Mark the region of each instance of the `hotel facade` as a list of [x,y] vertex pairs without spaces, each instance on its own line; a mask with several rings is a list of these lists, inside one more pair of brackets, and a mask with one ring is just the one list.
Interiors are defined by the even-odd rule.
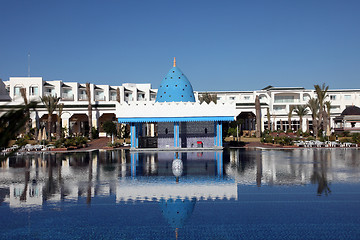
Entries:
[[[84,83],[72,82],[65,82],[61,80],[45,80],[41,77],[11,77],[6,81],[0,82],[0,114],[24,103],[20,92],[20,88],[25,88],[28,101],[39,101],[37,111],[31,111],[32,127],[46,126],[47,116],[47,110],[41,102],[40,97],[50,95],[60,97],[60,103],[64,103],[64,109],[61,117],[62,127],[66,127],[69,134],[80,133],[85,134],[89,131],[88,126],[88,101]],[[261,105],[261,129],[265,131],[268,127],[268,111],[270,114],[271,130],[289,130],[288,115],[290,108],[297,105],[305,105],[310,98],[316,98],[315,90],[298,87],[276,87],[268,86],[261,90],[249,91],[194,91],[195,102],[199,102],[199,97],[205,94],[215,95],[217,99],[217,104],[233,104],[237,119],[242,118],[240,130],[251,135],[255,129],[255,99],[258,95]],[[102,124],[106,121],[117,121],[116,108],[118,104],[127,104],[134,106],[141,104],[155,103],[158,91],[149,84],[124,83],[116,86],[110,85],[99,85],[90,83],[91,101],[93,107],[92,120],[92,125],[100,130],[100,136],[105,136],[102,130]],[[331,102],[330,118],[332,131],[343,130],[360,131],[360,123],[355,124],[359,119],[352,122],[345,122],[333,121],[349,106],[360,106],[360,89],[330,89],[325,100]],[[309,114],[303,117],[303,123],[302,130],[312,130],[312,119],[310,110]],[[157,125],[152,123],[145,126],[146,130],[145,135],[150,136],[156,135]],[[300,119],[294,112],[291,118],[291,127],[293,131],[299,129]],[[53,121],[57,122],[55,117]]]

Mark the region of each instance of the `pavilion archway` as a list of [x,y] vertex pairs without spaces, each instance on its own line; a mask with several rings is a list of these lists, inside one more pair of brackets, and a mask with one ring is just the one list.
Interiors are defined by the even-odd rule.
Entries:
[[75,114],[71,116],[69,120],[69,131],[70,135],[74,134],[75,135],[88,135],[89,133],[89,125],[88,118],[87,114]]

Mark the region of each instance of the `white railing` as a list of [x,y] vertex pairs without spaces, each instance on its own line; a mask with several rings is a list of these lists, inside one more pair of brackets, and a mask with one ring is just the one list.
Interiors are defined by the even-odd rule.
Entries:
[[95,95],[95,99],[94,97],[95,101],[105,101],[106,97],[105,99],[105,96],[101,96]]
[[276,99],[275,98],[274,103],[298,103],[301,101],[298,99]]
[[84,101],[84,100],[88,100],[87,95],[80,94],[79,96],[79,100]]
[[73,94],[63,93],[62,96],[62,100],[68,100],[73,101],[74,99],[74,95]]

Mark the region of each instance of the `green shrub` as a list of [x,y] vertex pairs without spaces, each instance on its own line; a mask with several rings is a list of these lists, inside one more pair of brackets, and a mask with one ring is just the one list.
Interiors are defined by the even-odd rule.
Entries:
[[344,131],[342,134],[343,137],[349,137],[350,136],[350,132],[348,131]]
[[273,143],[273,137],[270,135],[265,135],[261,140],[261,142],[266,143]]
[[75,139],[76,138],[70,137],[72,138],[67,138],[64,143],[64,146],[67,147],[72,146],[76,146]]
[[94,127],[93,126],[91,130],[93,139],[95,139],[99,138],[99,133],[98,129],[97,129]]
[[353,133],[352,136],[352,142],[355,143],[360,144],[360,133]]
[[352,142],[352,138],[348,137],[344,137],[338,140],[342,143],[347,142]]
[[310,135],[311,134],[307,132],[303,132],[302,136],[305,137],[309,137]]

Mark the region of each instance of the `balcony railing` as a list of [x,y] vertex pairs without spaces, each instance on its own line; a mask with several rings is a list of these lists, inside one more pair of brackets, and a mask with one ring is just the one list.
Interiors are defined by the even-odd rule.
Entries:
[[62,96],[62,100],[71,101],[75,100],[74,99],[74,95],[73,94],[63,93]]
[[275,98],[274,103],[298,103],[300,102],[299,99],[276,99]]
[[84,101],[88,100],[87,95],[79,95],[79,99],[80,101]]
[[97,101],[105,101],[106,100],[105,96],[101,96],[95,95],[94,100]]

